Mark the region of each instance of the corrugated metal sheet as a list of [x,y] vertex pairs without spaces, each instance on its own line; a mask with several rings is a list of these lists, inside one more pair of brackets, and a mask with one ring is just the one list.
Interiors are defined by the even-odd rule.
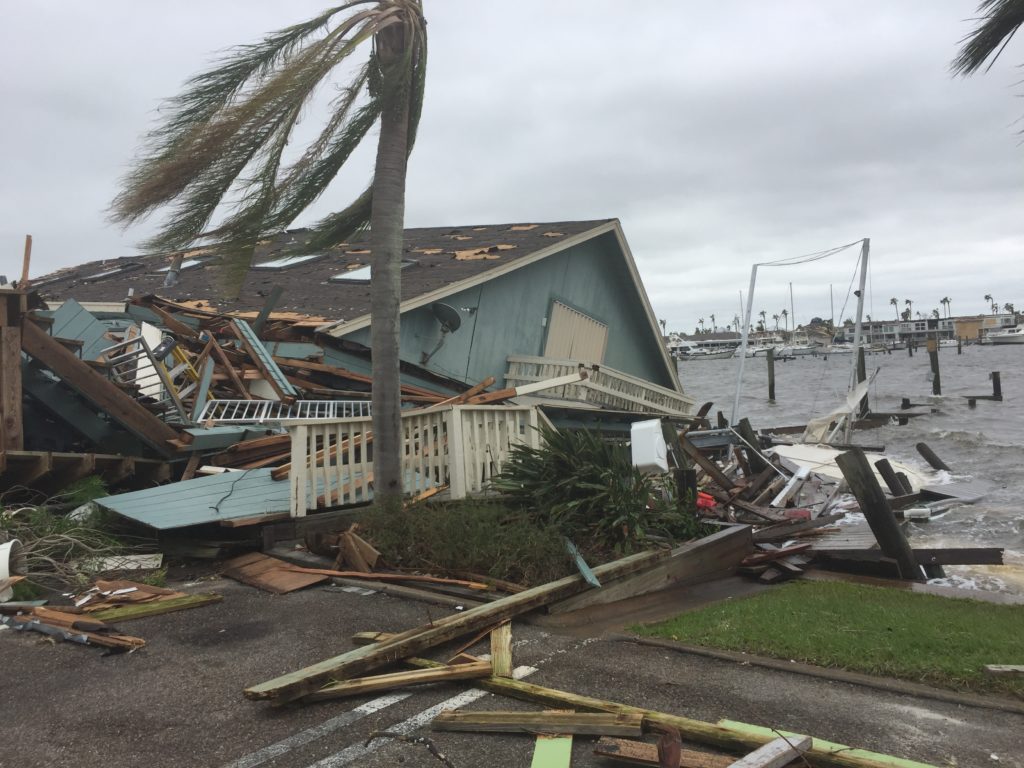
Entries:
[[289,480],[274,481],[271,477],[271,467],[239,472],[227,472],[216,476],[202,477],[143,490],[97,499],[98,504],[119,514],[154,528],[164,530],[237,518],[289,511]]

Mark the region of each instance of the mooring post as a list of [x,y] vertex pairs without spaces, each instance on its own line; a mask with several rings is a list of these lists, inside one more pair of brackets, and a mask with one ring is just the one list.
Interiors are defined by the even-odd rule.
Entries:
[[957,336],[957,354],[960,355],[962,354],[962,345],[963,341],[962,337]]
[[[857,377],[858,383],[864,382],[867,378],[866,374],[865,351],[863,347],[858,348],[857,371]],[[869,406],[867,394],[861,400],[859,405],[858,418],[862,418],[866,417],[869,411]]]
[[906,347],[908,352],[908,357],[913,357],[913,342],[909,340],[908,339]]
[[938,350],[938,340],[930,337],[927,341],[927,349],[930,361],[931,370],[933,375],[932,380],[932,389],[933,395],[941,395],[941,384],[939,363]]
[[900,406],[901,410],[906,410],[911,408],[912,406],[910,399],[906,397],[901,399],[901,404]]
[[993,399],[1001,401],[1002,399],[1000,371],[993,371],[991,375],[993,391]]
[[767,351],[766,357],[767,361],[768,383],[768,396],[769,402],[775,402],[775,351],[774,347],[770,347]]
[[939,470],[951,471],[950,467],[943,462],[927,444],[921,442],[916,444],[916,448],[920,454],[932,468]]
[[889,489],[893,496],[904,496],[906,492],[901,481],[887,458],[883,458],[875,462],[875,466],[885,481]]
[[855,448],[837,456],[836,461],[857,501],[884,555],[895,560],[901,577],[908,580],[923,581],[924,577],[908,541],[898,523],[862,449]]

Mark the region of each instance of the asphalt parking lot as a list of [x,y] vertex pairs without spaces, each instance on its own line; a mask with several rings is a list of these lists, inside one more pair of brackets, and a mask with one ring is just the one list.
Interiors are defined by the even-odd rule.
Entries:
[[[532,737],[430,732],[429,721],[440,709],[534,709],[538,707],[454,683],[324,703],[276,707],[244,700],[242,689],[352,648],[351,634],[367,630],[401,631],[446,615],[449,609],[377,593],[366,594],[328,585],[278,597],[224,579],[188,586],[191,591],[218,591],[225,600],[212,606],[124,623],[122,629],[147,639],[147,647],[130,655],[102,656],[101,651],[8,630],[0,633],[0,754],[2,768],[146,766],[152,768],[284,766],[298,768],[337,766],[440,766],[424,747],[380,738],[365,746],[368,735],[379,730],[430,736],[456,768],[531,765]],[[1024,766],[1024,715],[920,698],[626,642],[619,638],[515,622],[514,661],[529,682],[713,722],[723,718],[778,728],[941,766]],[[593,739],[579,737],[574,742],[572,766],[613,765],[592,755]]]

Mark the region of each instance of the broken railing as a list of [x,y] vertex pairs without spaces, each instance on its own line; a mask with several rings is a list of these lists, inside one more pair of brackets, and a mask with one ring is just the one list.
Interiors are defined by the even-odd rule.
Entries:
[[[520,444],[539,446],[540,435],[537,429],[540,416],[533,406],[492,406],[453,405],[412,410],[402,414],[404,445],[402,460],[403,481],[406,493],[415,494],[447,485],[452,499],[483,492],[491,478],[500,471],[513,446]],[[291,461],[287,471],[290,482],[291,516],[304,516],[309,510],[368,501],[373,482],[372,441],[372,421],[368,416],[320,421],[281,422],[291,436]]]
[[604,366],[586,366],[577,361],[527,356],[508,356],[507,361],[506,386],[513,387],[566,375],[578,371],[581,366],[587,369],[588,378],[580,383],[567,385],[544,393],[545,397],[588,403],[596,406],[623,411],[663,413],[669,415],[689,415],[693,411],[694,399],[682,393]]

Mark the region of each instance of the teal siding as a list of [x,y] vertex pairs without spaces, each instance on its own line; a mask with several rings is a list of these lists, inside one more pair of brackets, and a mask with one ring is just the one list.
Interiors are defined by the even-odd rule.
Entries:
[[[546,321],[553,302],[558,300],[609,326],[604,365],[669,388],[675,388],[660,349],[661,340],[652,330],[614,233],[608,233],[442,300],[460,311],[462,324],[458,331],[447,335],[442,346],[425,367],[446,376],[473,383],[493,375],[503,384],[507,355],[542,356],[546,337]],[[441,338],[440,326],[428,305],[403,314],[401,321],[401,358],[419,365],[423,352],[430,352]],[[350,339],[369,346],[369,328],[365,328],[348,335]]]

